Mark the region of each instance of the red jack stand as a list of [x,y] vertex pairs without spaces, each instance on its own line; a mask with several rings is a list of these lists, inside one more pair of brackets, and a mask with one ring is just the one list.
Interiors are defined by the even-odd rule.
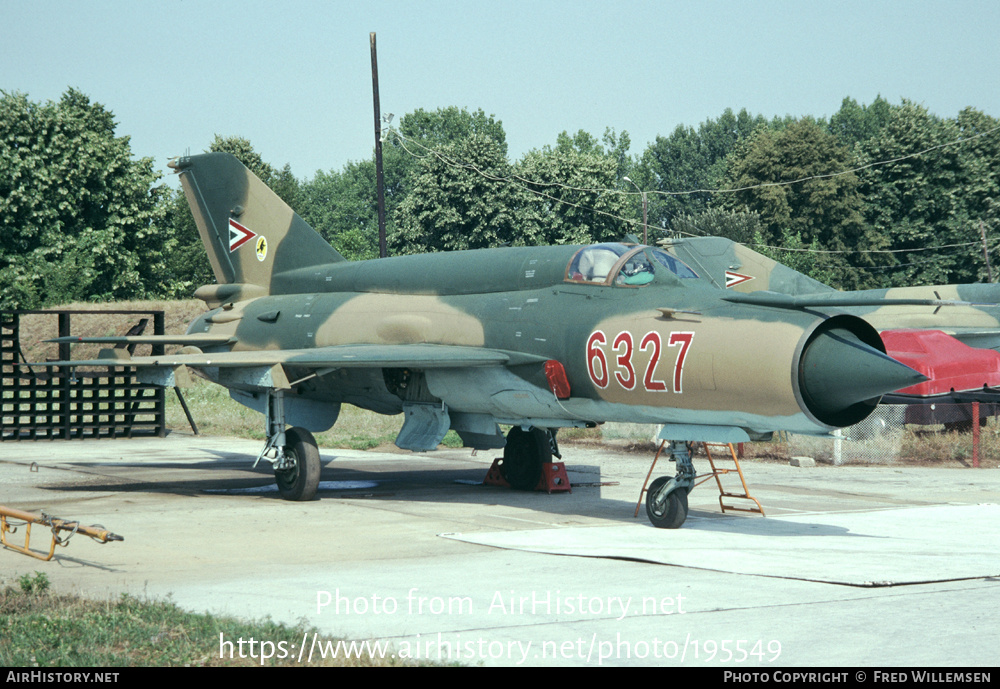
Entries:
[[[543,470],[538,483],[535,487],[534,491],[545,491],[550,494],[554,492],[572,492],[571,485],[563,462],[551,462],[542,464]],[[487,485],[510,488],[509,483],[503,478],[499,465],[502,458],[495,459],[484,480],[483,485]]]
[[502,460],[502,458],[496,458],[490,468],[483,482],[484,485],[510,488],[510,484],[504,479],[500,469],[499,464]]

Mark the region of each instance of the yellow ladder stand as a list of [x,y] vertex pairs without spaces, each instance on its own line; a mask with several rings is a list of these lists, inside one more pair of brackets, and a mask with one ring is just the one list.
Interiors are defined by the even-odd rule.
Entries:
[[[726,510],[758,513],[764,516],[764,511],[759,501],[749,495],[748,487],[733,444],[715,443],[704,442],[703,445],[712,470],[712,474],[715,478],[720,492],[719,503],[723,514]],[[727,492],[723,486],[720,476],[734,472],[738,474],[742,487],[743,493]],[[739,507],[725,504],[724,498],[728,498],[752,501],[756,507]],[[724,453],[718,457],[713,457],[709,447],[727,449],[730,457],[726,458]],[[734,463],[735,468],[719,468],[716,463],[730,460]]]
[[[757,499],[752,497],[748,493],[748,488],[733,444],[713,443],[702,443],[712,469],[711,473],[696,476],[694,487],[698,486],[714,477],[720,492],[720,506],[723,513],[727,510],[758,513],[765,517],[764,510]],[[738,473],[743,489],[743,494],[726,492],[719,477],[732,472]],[[661,453],[667,441],[661,441],[640,493],[634,516],[638,516],[648,484]],[[725,461],[725,458],[713,458],[709,446],[719,448],[727,448],[736,469],[716,467],[716,462]],[[742,507],[728,506],[724,503],[723,498],[745,499],[753,501],[756,507]]]

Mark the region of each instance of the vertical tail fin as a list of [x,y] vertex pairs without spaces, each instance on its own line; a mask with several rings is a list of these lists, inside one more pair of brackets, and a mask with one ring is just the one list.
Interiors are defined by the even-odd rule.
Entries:
[[226,152],[177,158],[169,164],[178,174],[218,283],[253,285],[262,289],[264,293],[270,293],[273,276],[284,272],[317,265],[345,261],[324,239],[235,157]]

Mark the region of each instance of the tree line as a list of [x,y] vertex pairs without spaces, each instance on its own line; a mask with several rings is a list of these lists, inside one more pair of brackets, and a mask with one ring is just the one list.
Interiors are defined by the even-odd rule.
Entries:
[[[578,244],[642,236],[642,203],[646,200],[651,242],[667,236],[722,235],[745,244],[835,287],[851,289],[988,280],[984,246],[992,253],[1000,223],[1000,121],[970,107],[946,119],[909,100],[894,104],[880,97],[867,106],[847,97],[831,118],[769,118],[729,109],[697,126],[681,125],[633,155],[628,134],[608,128],[600,139],[584,131],[560,134],[554,143],[511,161],[502,122],[493,116],[454,107],[405,114],[383,145],[389,255],[513,245]],[[0,304],[5,308],[34,308],[73,301],[184,297],[214,280],[183,194],[164,185],[151,160],[132,156],[128,137],[116,134],[113,113],[71,88],[57,102],[35,103],[22,93],[0,93]],[[246,138],[217,136],[207,150],[232,152],[350,260],[373,258],[379,255],[374,157],[304,178],[262,160]]]

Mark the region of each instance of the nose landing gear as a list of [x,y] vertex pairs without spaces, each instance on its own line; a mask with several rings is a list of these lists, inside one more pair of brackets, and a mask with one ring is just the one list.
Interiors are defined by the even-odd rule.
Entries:
[[669,451],[676,464],[677,472],[674,477],[661,476],[656,479],[650,484],[646,494],[646,513],[651,523],[658,528],[679,528],[688,516],[688,494],[695,484],[696,475],[691,460],[691,448],[688,443],[680,441],[670,441]]

